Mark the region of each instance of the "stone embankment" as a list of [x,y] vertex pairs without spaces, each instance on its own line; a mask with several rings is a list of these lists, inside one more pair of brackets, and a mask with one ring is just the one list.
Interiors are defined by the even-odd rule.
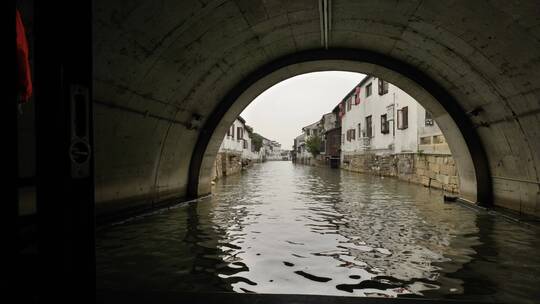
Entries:
[[240,173],[244,169],[252,165],[254,161],[250,160],[252,159],[242,158],[241,153],[219,152],[216,157],[214,164],[212,175],[212,180],[220,179],[224,176],[228,176]]
[[443,190],[455,193],[459,193],[459,181],[456,166],[454,160],[451,155],[406,153],[395,154],[379,155],[373,154],[345,155],[341,168],[350,171],[398,178],[401,180],[424,185],[424,186]]

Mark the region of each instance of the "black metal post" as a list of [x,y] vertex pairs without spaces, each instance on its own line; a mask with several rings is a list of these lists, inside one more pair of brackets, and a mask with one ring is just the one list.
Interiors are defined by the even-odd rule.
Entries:
[[92,0],[82,1],[35,1],[35,29],[36,35],[35,46],[35,80],[37,160],[37,189],[36,194],[38,222],[38,249],[40,257],[39,298],[40,302],[95,302],[94,197],[94,186],[92,104]]

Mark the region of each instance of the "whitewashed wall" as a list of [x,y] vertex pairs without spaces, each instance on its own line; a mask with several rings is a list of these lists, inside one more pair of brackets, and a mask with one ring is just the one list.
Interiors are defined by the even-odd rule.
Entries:
[[[245,127],[243,123],[239,120],[237,118],[232,125],[234,132],[235,133],[230,135],[226,134],[222,143],[220,147],[219,152],[236,152],[241,154],[243,151],[243,142],[242,140],[238,140],[237,127]],[[244,131],[244,137],[248,135],[247,131]]]
[[[365,152],[364,145],[369,142],[370,151],[378,154],[393,153],[418,152],[419,138],[419,127],[423,127],[422,132],[429,132],[433,135],[438,135],[442,134],[440,130],[437,126],[425,128],[425,109],[418,104],[411,96],[394,85],[388,83],[388,92],[382,95],[378,94],[379,84],[377,78],[372,77],[361,85],[360,94],[360,104],[354,105],[354,93],[348,98],[351,99],[351,110],[347,109],[347,101],[343,104],[342,131],[342,155],[348,155],[361,153]],[[405,129],[397,129],[397,111],[405,107],[408,107],[408,127]],[[389,122],[389,133],[381,133],[381,115],[387,114],[387,118]],[[372,115],[372,138],[366,138],[366,117]],[[355,129],[355,138],[347,141],[347,131],[351,129]],[[370,83],[372,87],[371,95],[366,98],[366,88]]]

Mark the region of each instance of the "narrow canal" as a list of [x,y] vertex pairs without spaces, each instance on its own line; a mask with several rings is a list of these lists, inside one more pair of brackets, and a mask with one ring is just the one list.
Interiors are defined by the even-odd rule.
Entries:
[[441,192],[389,178],[374,177],[339,170],[296,165],[289,162],[267,162],[255,166],[241,175],[229,177],[217,182],[212,197],[128,222],[99,230],[97,242],[98,289],[189,291],[212,292],[222,291],[267,293],[394,297],[398,296],[440,298],[475,299],[516,303],[533,303],[540,299],[540,229],[453,204],[443,203]]

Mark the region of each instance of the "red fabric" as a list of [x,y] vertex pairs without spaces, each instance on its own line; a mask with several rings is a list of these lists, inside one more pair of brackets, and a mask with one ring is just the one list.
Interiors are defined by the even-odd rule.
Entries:
[[355,97],[356,95],[355,101],[355,105],[361,104],[360,103],[360,87],[357,87],[355,90]]
[[17,49],[18,91],[20,98],[20,103],[27,102],[30,98],[32,94],[32,84],[29,60],[28,57],[29,52],[28,47],[28,43],[26,37],[25,29],[21,19],[19,11],[17,9],[16,14],[16,45]]

